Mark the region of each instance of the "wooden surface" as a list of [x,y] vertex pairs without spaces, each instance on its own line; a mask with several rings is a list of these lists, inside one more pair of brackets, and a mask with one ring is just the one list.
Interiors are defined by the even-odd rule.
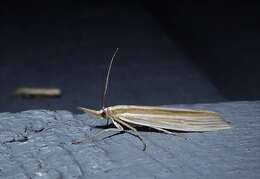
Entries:
[[[142,127],[141,134],[147,144],[147,150],[143,152],[142,146],[136,138],[127,134],[121,134],[101,140],[94,141],[88,138],[101,129],[92,126],[106,124],[106,121],[98,120],[85,114],[78,115],[65,111],[32,110],[19,113],[0,113],[0,178],[123,178],[226,178],[260,178],[260,101],[250,102],[237,102],[206,104],[184,105],[174,105],[174,107],[187,107],[195,109],[207,109],[219,112],[221,116],[234,125],[233,129],[214,132],[202,133],[186,133],[180,134],[189,139],[159,133]],[[87,139],[83,144],[77,145],[72,145],[70,140],[82,138],[84,134]]]

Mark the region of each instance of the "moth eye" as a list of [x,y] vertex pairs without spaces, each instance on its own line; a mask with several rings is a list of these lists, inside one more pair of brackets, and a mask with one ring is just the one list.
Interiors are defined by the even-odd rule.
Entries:
[[101,116],[104,118],[106,118],[106,112],[103,110],[102,109]]

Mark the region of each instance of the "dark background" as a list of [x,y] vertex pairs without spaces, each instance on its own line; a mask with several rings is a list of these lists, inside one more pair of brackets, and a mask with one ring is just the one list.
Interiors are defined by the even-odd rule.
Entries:
[[[168,0],[154,1],[143,0],[115,1],[86,1],[56,1],[51,0],[25,1],[5,0],[0,3],[1,14],[0,23],[0,112],[8,111],[12,112],[30,109],[63,109],[75,111],[77,106],[100,108],[106,72],[111,57],[116,47],[120,48],[112,70],[108,93],[107,105],[124,104],[149,105],[158,105],[184,103],[208,103],[224,101],[245,100],[260,100],[260,77],[259,66],[260,48],[259,3],[250,2],[202,1],[181,0],[175,1]],[[16,98],[11,96],[14,89],[20,86],[60,87],[63,92],[63,97],[48,99],[44,98],[28,99]]]

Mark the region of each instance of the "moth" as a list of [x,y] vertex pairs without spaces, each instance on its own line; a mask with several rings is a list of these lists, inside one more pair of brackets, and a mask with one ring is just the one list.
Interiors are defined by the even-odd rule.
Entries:
[[56,97],[61,96],[62,93],[60,89],[58,88],[46,88],[30,87],[20,87],[16,89],[13,94],[15,96],[27,98],[38,97]]
[[[146,126],[167,134],[177,134],[173,131],[192,132],[199,132],[214,131],[231,128],[231,125],[225,121],[215,112],[203,110],[197,110],[174,108],[147,106],[125,105],[118,105],[109,107],[105,107],[105,101],[110,73],[114,58],[119,48],[117,48],[112,57],[110,63],[107,73],[102,101],[102,108],[99,110],[94,110],[86,108],[80,107],[78,109],[84,112],[95,116],[102,119],[110,119],[116,128],[107,128],[95,135],[99,135],[105,132],[111,131],[120,132],[126,132],[135,136],[143,143],[143,150],[147,149],[146,148],[146,144],[134,126]],[[74,143],[80,143],[80,141],[74,141]],[[125,130],[125,128],[131,129],[129,131]]]

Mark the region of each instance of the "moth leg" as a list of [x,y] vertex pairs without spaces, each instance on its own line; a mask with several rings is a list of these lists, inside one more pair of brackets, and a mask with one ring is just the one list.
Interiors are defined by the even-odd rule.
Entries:
[[136,137],[141,141],[144,146],[143,151],[146,149],[146,145],[141,137],[138,133],[136,129],[129,125],[123,122],[121,123],[124,125],[129,128],[133,130],[136,134],[134,134],[128,131],[124,130],[125,129],[121,126],[120,122],[122,121],[120,120],[121,121],[117,120],[111,119],[112,123],[118,128],[111,128],[103,130],[99,132],[95,135],[95,137],[102,134],[106,132],[112,132],[110,131],[117,132],[125,132]]
[[125,129],[119,124],[119,123],[112,119],[112,123],[119,129],[122,131]]
[[117,127],[115,128],[113,128],[105,129],[95,134],[93,137],[95,137],[99,136],[104,133],[109,132],[120,132],[124,131],[123,127],[119,124],[117,123],[112,119],[111,118],[112,123]]
[[160,128],[154,127],[150,127],[152,128],[165,133],[167,134],[176,135],[176,133],[170,131]]
[[160,128],[154,127],[150,127],[152,128],[165,133],[167,134],[174,135],[180,137],[184,137],[186,140],[187,138],[175,132],[173,132]]
[[101,135],[104,133],[109,132],[122,132],[122,130],[117,128],[108,128],[110,129],[105,129],[97,133],[93,136],[93,138]]
[[[94,138],[103,134],[103,133],[110,132],[122,132],[123,130],[122,129],[114,128],[108,128],[110,129],[105,129],[96,133],[96,134],[91,137],[92,138]],[[74,140],[73,139],[72,144],[79,144],[85,141],[86,140]]]
[[[105,129],[96,133],[94,136],[91,137],[94,138],[103,134],[107,132],[121,132],[125,130],[123,128],[120,124],[116,123],[112,118],[112,123],[117,127],[115,128],[111,128]],[[85,140],[74,140],[73,139],[72,144],[79,144],[83,142]]]
[[[124,131],[124,129],[120,124],[116,122],[112,119],[111,119],[113,124],[117,127],[115,128],[111,128],[105,129],[101,131],[97,132],[94,136],[91,137],[93,138],[97,137],[107,132],[120,132]],[[85,140],[76,140],[72,141],[72,144],[79,144],[83,142]]]
[[141,136],[135,128],[130,125],[119,119],[115,119],[117,120],[114,122],[120,123],[120,124],[125,126],[132,130],[135,134],[125,131],[128,133],[133,135],[139,139],[143,145],[143,151],[147,150],[146,149],[146,144]]

